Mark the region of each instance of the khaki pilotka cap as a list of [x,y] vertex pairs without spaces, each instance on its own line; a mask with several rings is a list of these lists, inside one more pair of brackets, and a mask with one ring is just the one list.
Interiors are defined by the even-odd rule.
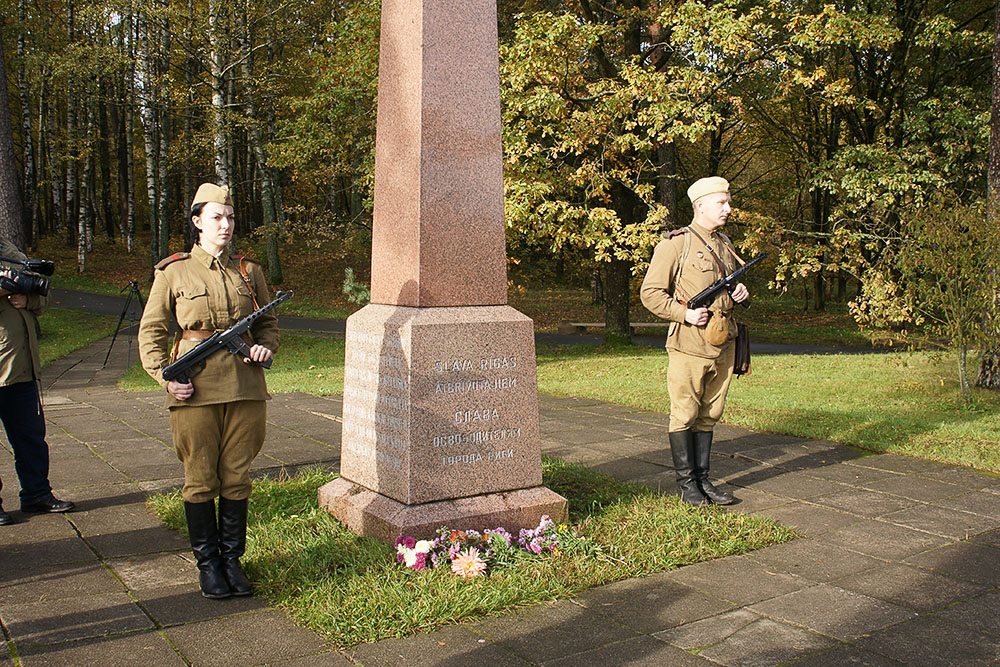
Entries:
[[233,206],[232,201],[230,196],[228,187],[223,187],[208,183],[204,183],[199,186],[191,205],[192,208],[198,204],[213,202],[228,206]]
[[704,196],[717,193],[729,193],[729,183],[726,179],[716,176],[702,178],[696,181],[688,188],[687,193],[692,205],[698,199]]

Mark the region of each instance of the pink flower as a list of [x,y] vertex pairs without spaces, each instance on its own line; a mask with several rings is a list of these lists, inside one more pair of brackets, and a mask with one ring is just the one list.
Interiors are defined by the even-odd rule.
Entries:
[[456,554],[452,561],[451,568],[454,573],[462,577],[471,577],[482,576],[486,569],[486,564],[480,557],[478,548],[470,548]]

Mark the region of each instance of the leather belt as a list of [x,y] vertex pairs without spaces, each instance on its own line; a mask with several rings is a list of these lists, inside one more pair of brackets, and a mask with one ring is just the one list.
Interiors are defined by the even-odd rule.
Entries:
[[[182,330],[181,340],[188,341],[202,341],[207,339],[218,332],[214,331],[192,330]],[[253,345],[253,342],[248,333],[244,333],[241,337],[248,345]]]

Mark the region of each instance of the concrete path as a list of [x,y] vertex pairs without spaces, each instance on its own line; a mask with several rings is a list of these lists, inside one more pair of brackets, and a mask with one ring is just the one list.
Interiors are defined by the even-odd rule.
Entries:
[[[865,456],[835,444],[720,427],[713,470],[744,501],[734,510],[765,514],[799,528],[807,537],[749,554],[707,562],[652,577],[622,581],[567,600],[420,635],[337,651],[257,599],[206,600],[199,594],[190,549],[177,534],[162,527],[143,504],[148,493],[178,487],[182,469],[169,445],[169,423],[158,392],[126,395],[113,387],[125,366],[127,345],[116,344],[108,369],[100,370],[109,344],[105,339],[46,368],[45,397],[56,495],[77,501],[79,510],[66,515],[26,516],[18,512],[13,462],[6,441],[0,438],[0,474],[6,482],[4,498],[19,524],[0,529],[0,619],[6,643],[0,646],[0,665],[351,665],[435,664],[440,665],[780,665],[995,665],[1000,653],[1000,480],[965,469],[889,455]],[[665,416],[593,401],[541,397],[543,451],[655,488],[673,488]],[[268,440],[254,466],[256,474],[273,474],[314,463],[338,467],[340,397],[280,395],[270,404]]]

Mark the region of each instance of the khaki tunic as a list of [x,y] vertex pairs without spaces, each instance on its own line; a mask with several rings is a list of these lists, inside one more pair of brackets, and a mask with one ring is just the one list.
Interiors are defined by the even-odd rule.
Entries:
[[[141,321],[138,337],[140,356],[144,368],[164,389],[167,384],[162,378],[161,370],[173,360],[169,328],[174,318],[181,329],[205,331],[225,330],[255,310],[251,295],[239,272],[239,259],[226,256],[217,259],[196,244],[189,256],[182,254],[159,263]],[[263,369],[243,362],[241,357],[224,351],[208,357],[202,370],[191,377],[195,393],[184,402],[168,394],[166,404],[168,408],[226,403],[243,400],[265,400],[270,398],[266,388]],[[273,310],[258,317],[250,331],[253,341],[277,352],[279,339],[277,317]],[[247,261],[247,269],[259,306],[271,301],[263,272],[256,261]],[[180,341],[177,358],[196,346],[198,341]]]
[[[729,338],[722,346],[713,346],[705,340],[705,327],[694,326],[685,321],[686,307],[685,302],[724,276],[711,253],[698,238],[686,230],[680,230],[658,243],[641,288],[641,300],[645,307],[658,316],[672,322],[666,344],[669,353],[668,386],[671,402],[669,431],[711,431],[721,417],[733,372],[735,327],[731,327]],[[740,266],[730,240],[718,231],[714,233],[692,224],[700,236],[714,247],[728,274]],[[736,304],[725,290],[708,306],[713,313],[730,314]],[[690,242],[687,257],[681,262],[687,236]]]
[[[705,358],[717,358],[735,337],[735,326],[730,332],[729,342],[720,348],[705,341],[705,328],[692,325],[684,321],[687,308],[680,300],[686,301],[724,277],[708,249],[685,228],[663,240],[657,245],[642,285],[640,295],[643,305],[654,314],[677,324],[669,329],[666,348]],[[719,231],[711,232],[692,224],[700,236],[714,247],[728,274],[740,267],[731,241]],[[731,314],[735,305],[730,295],[724,290],[708,308],[714,312]],[[680,266],[685,240],[690,234],[690,246],[683,267]],[[681,274],[675,286],[679,266]]]
[[[41,367],[38,338],[39,328],[37,317],[47,309],[51,297],[31,293],[27,297],[27,306],[22,309],[14,308],[6,297],[0,298],[0,387],[41,379]],[[26,256],[7,240],[0,238],[0,256],[16,259],[26,259]],[[0,268],[18,271],[23,270],[23,266],[14,263],[0,262]]]

